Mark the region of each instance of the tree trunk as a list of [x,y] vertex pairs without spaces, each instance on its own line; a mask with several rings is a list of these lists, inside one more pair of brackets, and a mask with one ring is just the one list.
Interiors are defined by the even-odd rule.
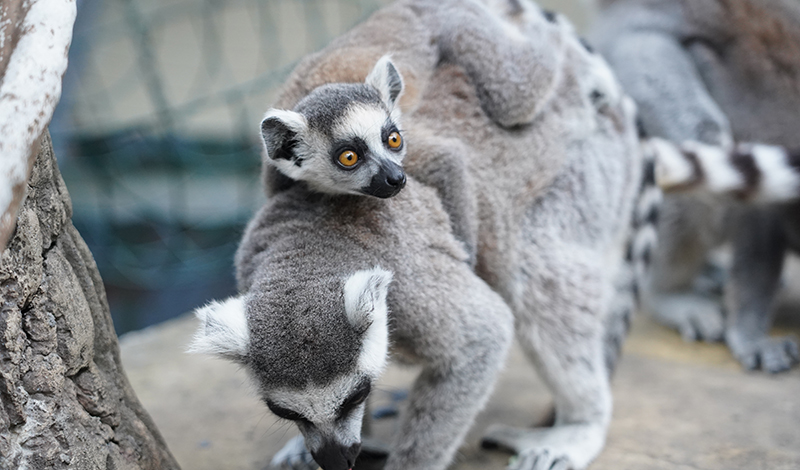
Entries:
[[91,254],[71,222],[71,203],[53,154],[49,135],[46,130],[39,141],[39,151],[28,182],[26,198],[19,212],[13,237],[0,256],[0,431],[0,469],[136,469],[169,470],[178,468],[162,437],[134,394],[122,369],[118,345],[100,276]]

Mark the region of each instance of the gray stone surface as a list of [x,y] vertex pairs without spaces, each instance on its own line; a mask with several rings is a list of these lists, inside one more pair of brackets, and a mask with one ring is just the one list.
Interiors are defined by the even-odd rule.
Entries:
[[[800,368],[778,376],[743,372],[722,344],[687,344],[675,333],[640,315],[635,322],[614,382],[615,411],[606,449],[591,468],[597,470],[735,470],[739,469],[800,470]],[[179,462],[188,470],[237,469],[264,470],[272,455],[297,432],[293,425],[275,419],[255,395],[245,372],[222,360],[182,353],[196,325],[194,318],[185,315],[177,320],[123,337],[121,342],[125,367],[136,392],[154,418]],[[478,419],[452,468],[457,470],[504,469],[509,455],[478,448],[479,434],[494,422],[525,426],[542,419],[549,407],[549,394],[516,346],[490,402]],[[389,403],[390,391],[409,385],[415,370],[392,365],[376,390],[374,406]],[[788,315],[778,332],[800,332],[800,300],[791,297],[786,300]],[[389,441],[396,420],[389,419],[376,422],[374,432],[380,438]]]
[[179,468],[144,409],[137,400],[121,368],[118,347],[101,280],[91,254],[70,221],[72,207],[53,155],[49,135],[46,131],[39,145],[40,150],[28,182],[27,195],[19,214],[15,233],[0,257],[0,426],[0,469],[81,469],[169,470]]

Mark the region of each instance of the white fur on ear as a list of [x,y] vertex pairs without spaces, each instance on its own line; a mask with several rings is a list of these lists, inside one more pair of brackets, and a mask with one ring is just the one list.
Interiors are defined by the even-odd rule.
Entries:
[[306,129],[308,125],[305,117],[301,114],[294,111],[274,108],[270,108],[265,114],[262,120],[262,130],[266,122],[274,120],[283,124],[287,128],[295,132],[301,132]]
[[344,292],[345,312],[351,324],[358,330],[364,330],[359,361],[360,367],[364,370],[377,374],[385,367],[388,350],[388,310],[386,299],[389,285],[392,279],[392,273],[377,267],[372,269],[359,271],[349,277],[344,285]]
[[188,348],[188,352],[210,354],[219,356],[236,361],[240,361],[246,356],[249,345],[249,333],[245,311],[245,299],[241,297],[233,297],[221,302],[213,301],[207,305],[196,310],[195,314],[201,323]]
[[392,62],[389,55],[385,55],[377,62],[367,77],[365,83],[377,89],[380,94],[382,99],[389,109],[393,109],[404,88],[403,79],[399,72]]
[[303,171],[300,166],[295,164],[296,159],[303,157],[297,153],[299,149],[291,143],[298,141],[298,136],[304,134],[308,127],[307,119],[301,114],[293,111],[272,108],[268,110],[261,124],[261,135],[267,157],[266,161],[274,165],[283,173],[293,179],[300,179]]

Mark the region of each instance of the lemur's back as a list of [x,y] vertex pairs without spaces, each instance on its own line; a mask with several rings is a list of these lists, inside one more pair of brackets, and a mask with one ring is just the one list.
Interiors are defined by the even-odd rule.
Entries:
[[[511,127],[498,126],[486,112],[467,70],[446,63],[433,43],[430,21],[419,8],[436,2],[413,0],[396,3],[381,11],[321,51],[306,58],[292,74],[275,106],[290,108],[317,86],[334,81],[356,82],[364,79],[375,60],[389,52],[403,77],[406,89],[399,99],[403,115],[402,125],[408,148],[403,165],[410,176],[437,189],[458,238],[467,243],[472,256],[477,255],[479,273],[496,287],[514,274],[520,219],[541,199],[559,177],[583,175],[582,190],[604,193],[576,195],[582,235],[596,242],[609,241],[625,229],[631,196],[639,181],[638,153],[631,106],[626,109],[622,92],[604,62],[580,42],[564,19],[547,18],[534,9],[511,19],[524,23],[540,38],[545,56],[531,58],[542,63],[542,73],[517,86],[534,90],[526,93],[542,98],[534,102],[535,113],[524,124]],[[609,224],[608,210],[616,214],[619,224]]]
[[795,148],[800,147],[800,112],[800,2],[793,0],[724,0],[716,10],[706,11],[686,2],[691,17],[697,17],[698,30],[708,24],[719,25],[722,29],[707,36],[708,45],[702,44],[692,47],[692,53],[700,65],[699,70],[712,96],[729,119],[734,138],[741,141],[758,141]]
[[[790,147],[800,147],[799,119],[800,99],[800,3],[794,0],[722,0],[706,1],[684,0],[606,0],[608,8],[602,13],[608,17],[602,21],[603,29],[598,31],[597,38],[601,41],[614,40],[620,30],[646,29],[652,31],[661,31],[685,45],[711,97],[724,113],[730,124],[733,137],[738,141],[757,141]],[[624,64],[621,59],[614,62],[624,80],[628,76],[625,67],[637,68],[638,63]],[[688,99],[676,95],[675,100]]]
[[[474,86],[458,67],[441,67],[434,74],[418,108],[405,119],[410,150],[405,163],[411,176],[435,171],[436,164],[442,165],[440,147],[459,148],[471,194],[466,195],[475,200],[479,248],[477,272],[503,293],[514,289],[505,284],[516,276],[520,259],[519,252],[527,249],[521,239],[521,220],[549,211],[553,199],[565,199],[566,212],[559,214],[566,229],[563,235],[585,244],[617,246],[620,234],[626,232],[633,195],[640,182],[638,140],[634,128],[634,106],[624,96],[604,63],[575,40],[562,45],[563,69],[556,76],[557,83],[540,83],[534,85],[553,88],[552,94],[531,124],[510,128],[496,126],[481,110]],[[446,186],[458,183],[453,181],[443,181]],[[452,117],[443,121],[442,115]]]

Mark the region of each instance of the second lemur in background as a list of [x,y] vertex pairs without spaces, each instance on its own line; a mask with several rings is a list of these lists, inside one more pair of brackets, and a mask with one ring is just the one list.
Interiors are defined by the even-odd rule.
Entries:
[[[800,147],[800,3],[790,0],[601,0],[600,14],[592,39],[607,58],[627,92],[637,101],[642,126],[648,135],[679,142],[691,140],[729,150],[735,142],[759,142],[789,148]],[[724,340],[745,368],[776,372],[788,369],[800,359],[795,339],[769,337],[773,304],[779,285],[785,252],[800,249],[800,207],[797,203],[760,205],[730,203],[727,199],[688,193],[669,196],[665,200],[659,224],[659,247],[654,257],[654,269],[643,295],[643,305],[665,324],[678,328],[686,339]],[[684,153],[691,169],[672,158],[671,174],[662,172],[664,185],[678,186],[687,177],[690,184],[715,191],[742,190],[741,196],[765,199],[784,199],[794,194],[792,153],[743,148],[732,160],[699,147]],[[733,261],[724,290],[725,318],[720,301],[693,289],[693,283],[706,264],[708,251],[727,240],[733,242]]]

